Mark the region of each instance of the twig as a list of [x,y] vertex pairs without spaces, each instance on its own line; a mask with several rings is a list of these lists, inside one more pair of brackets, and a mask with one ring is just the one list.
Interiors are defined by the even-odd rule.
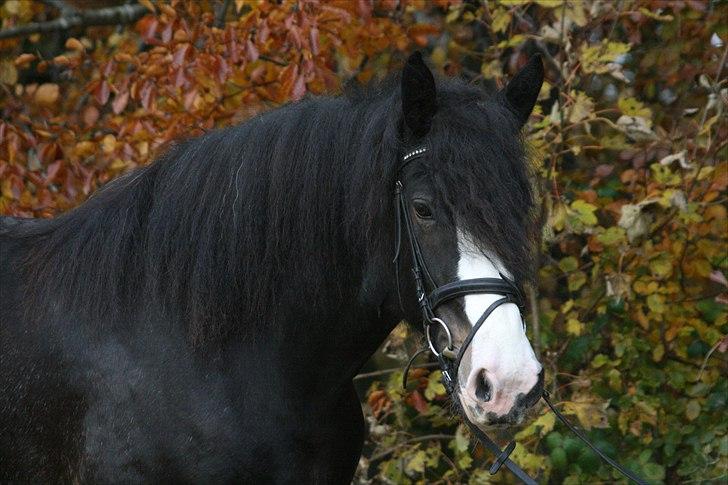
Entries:
[[401,448],[409,444],[425,441],[434,440],[450,440],[455,438],[455,435],[441,434],[431,434],[429,435],[419,436],[407,440],[377,454],[372,456],[369,460],[371,462],[377,461],[387,456]]
[[538,296],[536,288],[532,285],[528,285],[527,289],[528,297],[530,305],[531,323],[533,330],[533,349],[537,359],[541,361],[541,352],[540,339],[541,335],[540,328],[540,318],[538,308]]
[[217,12],[214,23],[214,26],[221,29],[224,25],[227,12],[233,0],[224,0],[224,2]]
[[709,359],[714,352],[728,337],[728,336],[724,336],[724,337],[717,341],[713,346],[708,352],[705,357],[700,367],[697,380],[701,380],[704,371]]
[[284,67],[288,66],[288,63],[283,61],[278,60],[274,58],[262,54],[257,57],[261,60],[267,61],[279,66]]
[[46,22],[35,22],[0,30],[0,39],[29,36],[38,33],[44,33],[56,31],[63,31],[79,27],[110,25],[115,25],[134,22],[145,14],[149,12],[147,8],[138,4],[134,4],[89,10],[77,11]]
[[[380,376],[392,373],[397,371],[401,371],[403,367],[397,367],[386,369],[365,373],[359,374],[354,377],[353,380],[356,380]],[[440,364],[433,362],[416,366],[412,366],[411,369],[424,368],[433,368],[438,366]]]
[[[696,141],[690,156],[690,160],[694,160],[696,156],[698,148],[697,140],[699,137],[707,118],[709,102],[707,102],[703,109],[699,126],[696,135]],[[726,45],[715,77],[714,84],[717,85],[719,81],[728,56],[728,45]],[[687,197],[689,197],[696,184],[700,172],[706,159],[701,158],[697,168],[696,174],[690,184],[689,188],[685,193]],[[710,143],[711,139],[709,137],[709,144],[706,148],[706,157],[710,149]],[[717,96],[719,89],[715,89]]]
[[678,355],[667,349],[665,355],[668,359],[673,360],[680,363],[694,367],[698,368],[701,367],[697,364],[681,357]]
[[56,9],[60,12],[61,16],[64,16],[77,13],[77,9],[74,7],[68,4],[63,0],[42,0],[43,3]]

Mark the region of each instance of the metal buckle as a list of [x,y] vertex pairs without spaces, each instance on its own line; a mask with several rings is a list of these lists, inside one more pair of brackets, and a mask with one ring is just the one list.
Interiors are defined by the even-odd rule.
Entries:
[[428,345],[433,354],[438,357],[443,353],[437,351],[432,340],[430,333],[430,325],[434,322],[439,324],[445,331],[448,343],[443,352],[448,351],[453,351],[452,336],[448,326],[444,321],[436,317],[432,317],[430,320],[425,322],[425,332]]

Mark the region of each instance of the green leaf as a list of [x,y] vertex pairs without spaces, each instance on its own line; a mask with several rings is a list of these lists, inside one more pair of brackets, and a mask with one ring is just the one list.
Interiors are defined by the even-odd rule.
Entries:
[[573,271],[577,269],[579,264],[577,259],[572,256],[568,256],[561,259],[558,265],[562,271],[567,272]]
[[585,273],[581,271],[577,271],[568,275],[568,289],[573,292],[579,290],[587,281],[587,277]]
[[649,264],[650,269],[654,276],[662,279],[667,278],[672,274],[673,268],[673,262],[671,256],[666,254],[660,254],[659,256],[651,260]]
[[584,93],[580,91],[576,92],[572,90],[571,95],[575,100],[574,103],[571,107],[569,114],[569,121],[572,123],[576,123],[585,119],[594,117],[594,101]]
[[428,383],[424,393],[426,398],[430,400],[434,399],[438,395],[443,395],[447,392],[444,386],[441,382],[442,375],[441,371],[437,370],[429,375],[428,379]]
[[616,226],[610,227],[604,232],[596,236],[598,241],[606,246],[611,246],[621,244],[626,242],[626,233],[624,229]]
[[575,213],[578,220],[587,226],[594,226],[597,222],[597,218],[594,213],[597,209],[597,207],[591,204],[580,199],[578,199],[571,203],[571,208]]
[[427,459],[427,453],[423,450],[418,450],[407,462],[405,466],[405,472],[411,475],[415,473],[420,473],[424,472],[425,467],[425,463]]
[[459,425],[457,429],[455,434],[455,438],[449,442],[449,448],[456,452],[464,453],[468,451],[469,445],[469,441],[468,437],[464,433],[464,429],[463,425]]
[[608,356],[604,354],[598,354],[592,359],[591,366],[594,368],[599,368],[603,366],[609,362],[610,360]]
[[698,401],[693,399],[688,402],[685,410],[685,414],[688,420],[692,421],[696,419],[699,415],[701,411],[701,407]]
[[646,118],[652,118],[652,113],[650,109],[644,106],[644,104],[632,97],[622,98],[618,101],[618,106],[622,113],[629,116],[638,116]]

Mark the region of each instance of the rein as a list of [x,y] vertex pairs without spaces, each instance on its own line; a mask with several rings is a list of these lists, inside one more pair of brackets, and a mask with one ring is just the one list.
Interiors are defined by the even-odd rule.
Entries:
[[[403,375],[403,387],[406,387],[407,377],[413,361],[421,354],[429,351],[436,357],[442,372],[442,382],[448,394],[456,404],[460,405],[455,386],[459,367],[464,354],[478,331],[495,309],[504,304],[516,304],[522,312],[524,300],[516,285],[503,275],[498,278],[478,278],[457,281],[438,286],[429,272],[418,241],[415,234],[407,200],[403,193],[401,174],[404,167],[414,160],[423,156],[427,151],[427,147],[421,146],[406,153],[402,158],[395,187],[396,221],[396,242],[394,262],[397,276],[399,273],[399,259],[403,226],[407,234],[412,260],[412,269],[417,297],[422,316],[424,331],[428,346],[414,354],[406,366]],[[447,301],[467,295],[484,293],[503,295],[487,308],[472,328],[458,350],[453,347],[452,335],[446,322],[435,316],[435,309]],[[511,441],[503,450],[463,414],[463,420],[482,445],[497,457],[489,470],[491,475],[496,474],[503,465],[507,468],[520,480],[527,485],[534,485],[538,483],[509,458],[516,445],[515,441]],[[600,458],[632,481],[641,485],[647,485],[644,480],[606,455],[589,441],[585,436],[556,409],[549,399],[548,392],[544,390],[542,397],[552,411],[574,434],[591,448]],[[447,345],[441,350],[437,349],[431,329],[435,325],[441,329],[447,339]],[[427,283],[434,289],[428,295],[426,291]]]

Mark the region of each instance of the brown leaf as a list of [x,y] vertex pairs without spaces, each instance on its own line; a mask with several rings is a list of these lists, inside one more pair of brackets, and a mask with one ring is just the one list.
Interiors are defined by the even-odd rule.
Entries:
[[314,27],[309,32],[311,52],[315,55],[319,55],[319,32],[318,28]]
[[95,106],[89,105],[84,110],[82,114],[82,118],[85,126],[88,127],[94,126],[99,117],[99,111]]
[[107,81],[103,80],[98,84],[94,90],[93,94],[97,102],[101,105],[105,105],[108,100],[110,96],[110,87]]
[[303,75],[299,75],[296,79],[291,91],[291,99],[295,101],[300,100],[306,92],[306,87],[305,80]]
[[259,56],[259,52],[256,46],[251,40],[247,40],[245,47],[245,54],[247,59],[251,62],[258,60]]
[[179,67],[183,65],[185,59],[189,49],[190,45],[186,43],[178,46],[174,52],[172,66],[175,67]]
[[58,173],[62,165],[63,161],[59,159],[52,163],[48,165],[46,172],[46,183],[52,183],[52,182]]

